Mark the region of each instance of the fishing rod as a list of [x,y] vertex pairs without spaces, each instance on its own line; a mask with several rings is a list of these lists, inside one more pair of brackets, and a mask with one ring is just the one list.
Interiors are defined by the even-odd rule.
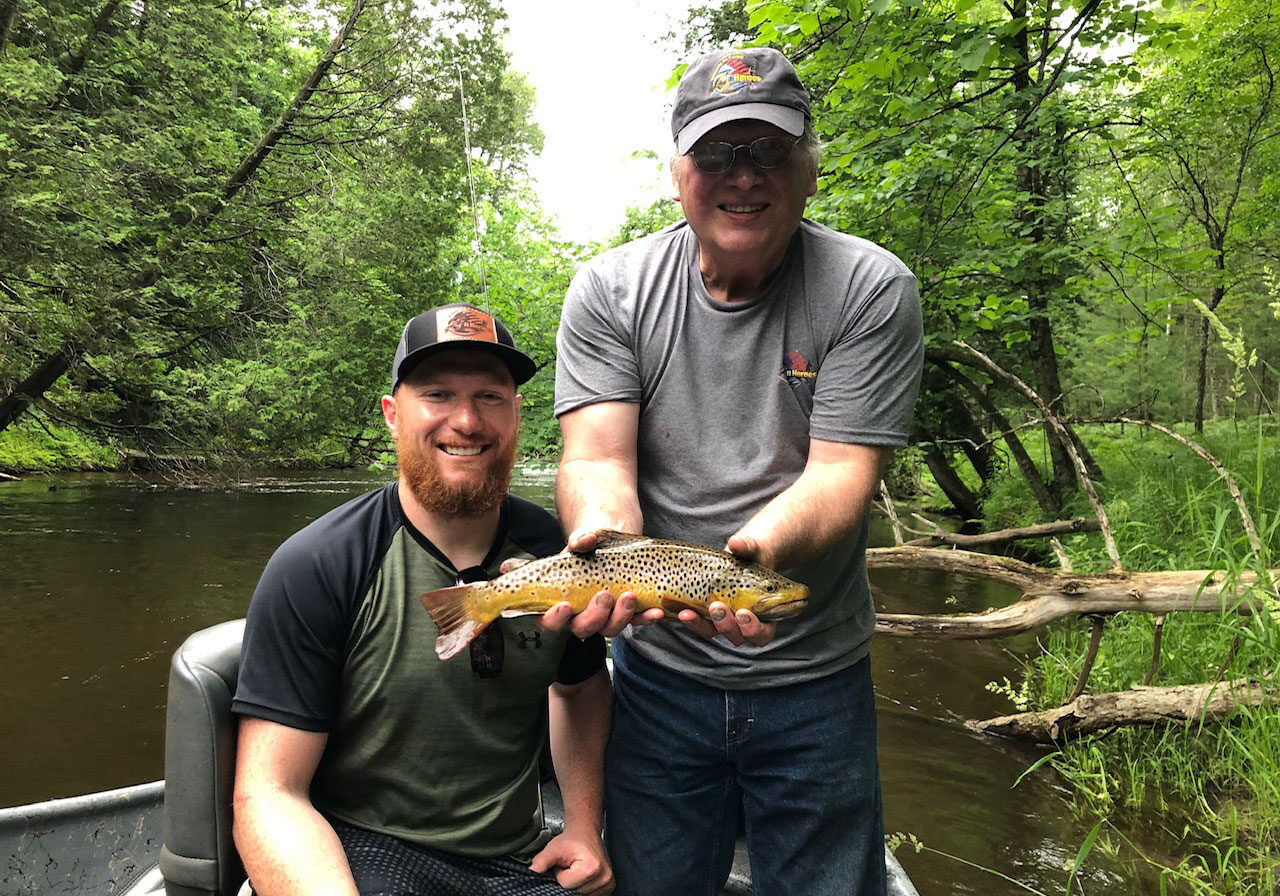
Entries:
[[460,64],[455,61],[455,67],[459,90],[462,118],[471,217],[473,228],[473,252],[478,262],[479,273],[485,305],[489,306],[489,299],[485,269],[485,263],[478,223],[472,163],[471,147],[469,137],[469,125],[464,86]]

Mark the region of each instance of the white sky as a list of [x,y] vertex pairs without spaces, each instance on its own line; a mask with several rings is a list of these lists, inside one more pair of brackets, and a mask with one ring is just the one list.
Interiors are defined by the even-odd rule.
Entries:
[[[655,41],[681,19],[695,0],[506,0],[509,31],[505,44],[512,57],[512,67],[526,75],[536,90],[535,119],[545,133],[544,153],[530,164],[544,209],[558,220],[562,237],[581,241],[606,238],[616,232],[627,205],[643,206],[672,193],[665,166],[671,150],[669,119],[673,92],[663,88],[671,69],[682,60],[675,49],[659,50]],[[657,159],[631,159],[633,151],[649,149],[657,153]]]

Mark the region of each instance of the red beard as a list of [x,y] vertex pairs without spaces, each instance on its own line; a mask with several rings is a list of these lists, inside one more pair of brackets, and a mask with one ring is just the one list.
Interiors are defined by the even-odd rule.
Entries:
[[481,480],[477,482],[455,483],[445,482],[442,478],[435,447],[424,447],[417,441],[395,443],[400,472],[409,490],[426,511],[445,518],[479,516],[497,509],[508,491],[515,460],[516,439],[504,449],[500,449],[493,455]]

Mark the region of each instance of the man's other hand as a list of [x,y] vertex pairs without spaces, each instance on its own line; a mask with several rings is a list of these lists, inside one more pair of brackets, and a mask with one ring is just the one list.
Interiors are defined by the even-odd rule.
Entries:
[[775,625],[761,622],[755,614],[747,610],[739,610],[735,615],[724,602],[716,601],[709,605],[710,620],[690,609],[680,611],[678,618],[690,630],[709,641],[720,635],[735,646],[749,644],[762,647],[773,639],[775,632]]
[[556,631],[568,628],[571,633],[580,638],[585,638],[597,633],[609,637],[616,637],[629,625],[641,626],[651,624],[663,618],[664,614],[661,609],[649,609],[637,614],[638,598],[633,591],[624,591],[616,599],[609,591],[600,591],[594,595],[586,608],[576,614],[572,605],[567,602],[558,603],[545,612],[541,618],[540,625],[545,629]]
[[606,896],[614,890],[613,873],[599,837],[575,837],[567,833],[562,833],[551,840],[531,861],[529,869],[540,874],[550,874],[562,887],[591,896]]

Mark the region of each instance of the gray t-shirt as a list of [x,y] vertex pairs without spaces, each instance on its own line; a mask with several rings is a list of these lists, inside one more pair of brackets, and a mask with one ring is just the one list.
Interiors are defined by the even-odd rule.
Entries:
[[[764,505],[791,484],[805,468],[810,438],[868,445],[905,445],[923,359],[921,313],[915,277],[893,254],[865,240],[841,234],[807,220],[802,223],[776,276],[757,299],[743,303],[719,303],[707,293],[699,270],[696,236],[682,223],[599,256],[577,273],[567,294],[559,330],[555,411],[559,415],[594,402],[639,402],[638,491],[646,534],[719,547]],[[861,660],[867,653],[875,621],[865,570],[866,522],[822,558],[783,572],[812,588],[810,607],[800,618],[779,624],[777,637],[763,648],[706,641],[675,623],[628,629],[629,642],[646,658],[713,686],[729,689],[775,686],[827,675]]]

